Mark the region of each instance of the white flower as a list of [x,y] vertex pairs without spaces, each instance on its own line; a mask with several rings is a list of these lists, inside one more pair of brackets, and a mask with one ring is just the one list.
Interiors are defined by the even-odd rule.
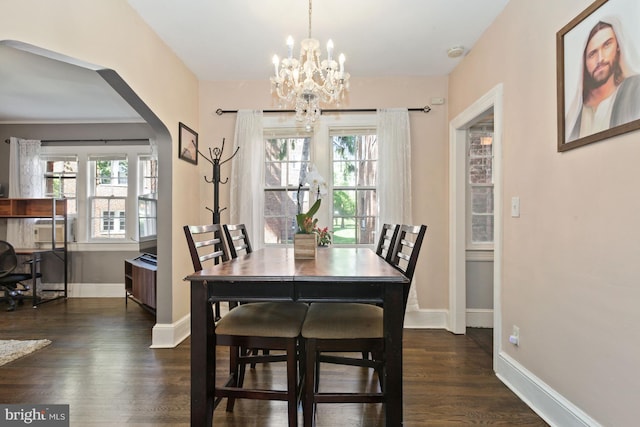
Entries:
[[306,175],[305,182],[309,184],[310,188],[310,193],[318,196],[319,198],[328,194],[328,187],[326,182],[323,177],[319,173],[316,167],[312,164],[309,169],[309,173]]

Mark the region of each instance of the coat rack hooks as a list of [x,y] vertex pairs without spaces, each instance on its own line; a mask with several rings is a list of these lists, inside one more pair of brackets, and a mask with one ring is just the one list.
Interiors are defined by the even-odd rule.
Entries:
[[213,209],[206,207],[213,215],[213,224],[220,224],[220,213],[228,208],[219,209],[219,184],[226,184],[228,181],[228,176],[223,182],[220,177],[220,166],[235,157],[240,147],[237,147],[236,149],[230,157],[221,161],[224,150],[225,142],[225,137],[223,139],[221,148],[216,147],[212,149],[209,147],[209,157],[206,156],[198,150],[199,154],[212,165],[212,178],[208,179],[205,175],[204,179],[207,183],[211,183],[214,185],[213,192],[214,205]]

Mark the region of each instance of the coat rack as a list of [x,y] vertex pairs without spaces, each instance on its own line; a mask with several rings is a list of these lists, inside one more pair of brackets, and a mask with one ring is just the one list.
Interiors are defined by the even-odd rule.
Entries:
[[220,224],[220,213],[227,208],[220,209],[219,204],[219,184],[225,184],[228,182],[228,178],[221,182],[220,173],[220,166],[235,157],[240,147],[237,147],[233,154],[225,160],[221,161],[224,149],[225,139],[223,139],[221,148],[216,147],[212,149],[209,147],[209,157],[205,156],[203,153],[199,152],[202,157],[212,164],[212,178],[208,179],[205,175],[204,179],[208,183],[213,183],[213,196],[214,204],[213,209],[206,207],[213,215],[213,224]]

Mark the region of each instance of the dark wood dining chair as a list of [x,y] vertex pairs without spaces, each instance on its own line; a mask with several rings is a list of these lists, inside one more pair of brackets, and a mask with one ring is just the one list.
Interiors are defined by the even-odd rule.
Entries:
[[397,236],[399,228],[399,224],[388,224],[386,223],[382,225],[378,242],[376,249],[376,254],[388,261],[392,255],[393,245]]
[[[383,376],[384,364],[383,307],[362,303],[313,303],[309,308],[302,330],[302,335],[305,346],[306,360],[304,394],[303,402],[305,425],[311,425],[315,419],[315,409],[317,403],[384,403],[384,389]],[[374,368],[380,377],[380,392],[319,392],[320,362],[344,364]],[[404,307],[406,309],[410,287],[427,226],[400,225],[398,229],[397,236],[388,262],[410,279],[403,289]],[[353,358],[350,363],[342,354],[334,358],[327,353],[341,353],[350,352],[369,353],[374,356],[370,359]]]
[[[288,426],[293,427],[297,426],[297,407],[299,391],[297,349],[301,328],[308,308],[306,304],[290,303],[284,311],[279,303],[265,302],[258,302],[234,306],[215,324],[216,346],[228,346],[230,350],[229,366],[230,376],[224,386],[214,386],[214,409],[223,397],[227,398],[227,411],[233,411],[234,401],[239,398],[286,401],[288,405]],[[221,262],[227,262],[229,258],[223,239],[223,227],[218,224],[191,226],[185,225],[184,230],[195,271],[201,271],[203,261],[218,259]],[[247,364],[269,362],[277,360],[286,360],[287,390],[249,389],[244,388],[241,370]],[[255,355],[242,349],[254,348],[273,350],[284,350],[285,355]]]
[[[232,259],[237,258],[239,255],[252,253],[252,247],[247,228],[245,224],[223,224],[223,228],[226,240],[229,248],[229,252]],[[286,310],[293,303],[289,302],[271,302],[272,309],[279,309]],[[286,360],[280,356],[264,357],[263,363],[282,361]],[[244,379],[246,364],[241,364],[239,380],[239,384],[241,387]],[[259,349],[254,348],[250,350],[254,356],[258,354]],[[262,349],[263,355],[268,356],[270,353],[268,349]],[[250,363],[251,368],[255,368],[256,362]]]
[[252,248],[247,229],[245,224],[224,224],[223,227],[231,258],[235,258],[242,253],[252,253]]

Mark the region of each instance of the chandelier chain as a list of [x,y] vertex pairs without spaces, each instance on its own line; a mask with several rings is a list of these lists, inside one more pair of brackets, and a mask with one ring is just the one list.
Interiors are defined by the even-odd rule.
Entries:
[[308,38],[311,39],[312,35],[312,0],[309,0],[309,15],[308,34]]

